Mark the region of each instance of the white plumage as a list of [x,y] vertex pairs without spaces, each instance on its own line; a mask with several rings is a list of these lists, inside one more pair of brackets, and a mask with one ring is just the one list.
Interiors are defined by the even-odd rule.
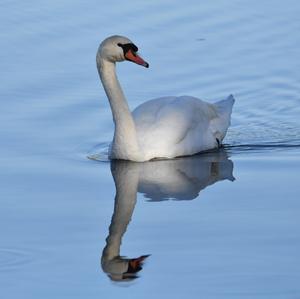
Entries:
[[[179,97],[168,97],[151,100],[137,107],[133,112],[133,116],[137,132],[138,141],[145,155],[146,161],[155,157],[162,157],[171,158],[179,156],[190,155],[203,151],[217,147],[225,136],[230,120],[231,108],[233,104],[233,97],[231,96],[225,101],[213,105],[189,96],[183,96]],[[221,109],[222,104],[226,104],[227,110]]]
[[115,132],[113,141],[110,148],[110,158],[138,161],[145,161],[157,158],[172,158],[180,156],[192,155],[202,151],[217,148],[221,143],[225,136],[230,123],[230,118],[234,99],[231,94],[226,100],[211,104],[190,96],[166,97],[150,100],[139,106],[131,113],[115,73],[115,62],[126,59],[148,67],[147,63],[137,55],[135,46],[129,39],[119,36],[112,36],[102,42],[97,53],[97,65],[100,77],[110,103],[115,125]]

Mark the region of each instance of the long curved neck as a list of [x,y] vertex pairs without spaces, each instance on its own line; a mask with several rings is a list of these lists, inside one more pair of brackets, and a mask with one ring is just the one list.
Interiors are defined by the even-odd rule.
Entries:
[[137,161],[142,159],[137,139],[137,135],[134,121],[128,105],[116,75],[115,67],[115,63],[106,60],[102,58],[97,59],[98,72],[110,104],[111,109],[115,126],[114,136],[111,153],[111,158],[123,159],[128,160],[133,160]]

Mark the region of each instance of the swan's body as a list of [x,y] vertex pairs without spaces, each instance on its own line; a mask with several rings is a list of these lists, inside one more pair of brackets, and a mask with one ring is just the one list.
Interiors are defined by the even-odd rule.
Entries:
[[157,158],[172,158],[180,156],[192,155],[202,151],[217,148],[221,143],[225,136],[230,123],[230,117],[234,100],[232,95],[225,100],[212,104],[208,103],[196,98],[188,96],[159,98],[146,102],[139,106],[131,113],[115,73],[115,62],[122,61],[126,59],[148,67],[147,63],[136,54],[137,48],[129,39],[119,36],[112,36],[101,43],[97,55],[97,65],[100,77],[111,106],[115,127],[114,138],[110,148],[110,158],[137,161],[145,161]]
[[199,152],[218,147],[225,135],[229,124],[231,109],[226,110],[221,104],[225,104],[232,106],[233,102],[232,96],[227,100],[215,105],[210,104],[189,96],[183,96],[179,97],[173,97],[161,98],[149,101],[137,107],[133,112],[133,116],[136,126],[138,141],[147,161],[155,157],[163,157],[170,158],[187,155],[192,155]]

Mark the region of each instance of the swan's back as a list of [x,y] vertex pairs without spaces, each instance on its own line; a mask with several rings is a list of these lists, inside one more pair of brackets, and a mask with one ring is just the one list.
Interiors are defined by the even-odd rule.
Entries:
[[133,111],[133,115],[136,127],[139,144],[147,160],[157,157],[164,157],[169,158],[186,155],[191,155],[199,152],[217,147],[219,142],[223,140],[230,124],[230,117],[234,101],[233,96],[229,96],[227,99],[214,104],[211,104],[190,96],[181,96],[179,97],[167,97],[151,100],[139,106]]

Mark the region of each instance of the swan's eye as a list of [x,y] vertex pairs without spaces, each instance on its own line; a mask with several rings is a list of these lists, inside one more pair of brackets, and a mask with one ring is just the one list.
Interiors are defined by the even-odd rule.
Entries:
[[116,44],[123,49],[124,55],[130,50],[131,50],[132,54],[133,52],[136,57],[136,52],[138,51],[138,47],[132,43],[122,44],[120,43]]
[[136,45],[132,44],[131,43],[133,52],[138,52],[138,47]]

